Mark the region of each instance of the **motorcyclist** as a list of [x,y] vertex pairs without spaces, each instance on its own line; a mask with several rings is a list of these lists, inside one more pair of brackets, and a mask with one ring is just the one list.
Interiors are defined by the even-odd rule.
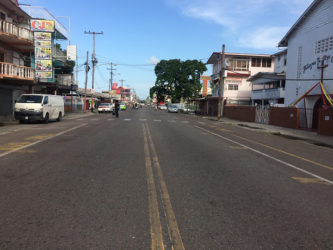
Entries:
[[115,114],[118,119],[119,116],[119,109],[120,107],[119,102],[117,99],[115,102]]

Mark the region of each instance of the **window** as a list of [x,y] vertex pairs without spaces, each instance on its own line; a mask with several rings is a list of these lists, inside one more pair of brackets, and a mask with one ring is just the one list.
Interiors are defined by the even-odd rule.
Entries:
[[269,58],[262,58],[262,67],[270,68],[271,66],[271,59]]
[[315,44],[315,54],[323,53],[324,52],[328,52],[329,50],[333,50],[333,36],[331,37],[317,41]]
[[238,85],[234,84],[228,84],[228,90],[238,90]]
[[252,67],[263,67],[270,68],[271,66],[271,59],[269,58],[252,58]]
[[248,71],[249,69],[249,63],[248,59],[238,58],[233,58],[232,60],[231,58],[230,65],[230,69],[234,71]]
[[252,58],[252,67],[261,67],[261,58]]

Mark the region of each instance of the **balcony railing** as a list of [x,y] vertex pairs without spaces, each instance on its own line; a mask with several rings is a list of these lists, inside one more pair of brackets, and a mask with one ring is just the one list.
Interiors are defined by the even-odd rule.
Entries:
[[17,65],[9,63],[0,62],[0,78],[7,78],[25,80],[34,80],[35,76],[35,72],[33,68],[22,66]]
[[15,24],[2,20],[0,22],[0,31],[1,33],[5,33],[16,36],[17,37],[23,39],[30,40],[32,43],[34,38],[33,33],[32,31],[26,28],[20,27]]
[[252,99],[275,99],[284,98],[285,96],[285,88],[281,88],[282,87],[278,88],[266,89],[253,90],[252,93]]

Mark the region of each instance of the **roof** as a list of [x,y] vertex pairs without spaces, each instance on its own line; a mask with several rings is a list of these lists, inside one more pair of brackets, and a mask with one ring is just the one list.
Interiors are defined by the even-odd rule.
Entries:
[[293,32],[301,26],[304,21],[312,12],[319,4],[322,0],[314,0],[311,4],[304,12],[295,23],[289,30],[286,34],[278,44],[278,47],[287,47],[288,45],[288,41]]
[[287,54],[287,50],[289,49],[284,49],[272,55],[276,57],[283,54]]
[[5,7],[9,9],[9,10],[14,12],[15,14],[19,16],[23,16],[25,19],[29,20],[31,17],[23,10],[19,7],[19,5],[16,0],[8,0],[4,1],[1,1],[1,4],[5,5]]
[[[225,56],[230,57],[264,57],[271,58],[272,56],[273,55],[263,54],[256,54],[238,53],[227,53],[229,52],[225,53]],[[220,60],[221,52],[213,52],[213,53],[208,60],[206,64],[213,64]]]
[[250,77],[247,81],[252,81],[250,82],[257,80],[255,79],[263,78],[275,80],[276,78],[276,80],[280,80],[285,79],[285,73],[268,72],[260,72]]
[[66,40],[68,37],[68,31],[66,27],[61,23],[60,23],[58,19],[49,12],[46,8],[39,6],[35,6],[21,5],[22,10],[29,14],[33,19],[37,19],[54,20],[55,22],[55,27],[56,39],[62,39]]

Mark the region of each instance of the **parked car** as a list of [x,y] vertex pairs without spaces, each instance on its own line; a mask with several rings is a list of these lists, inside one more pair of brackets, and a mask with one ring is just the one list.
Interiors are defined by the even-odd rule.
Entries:
[[64,115],[64,100],[62,96],[41,94],[23,94],[15,103],[15,119],[20,121],[22,123],[32,121],[43,121],[47,123],[52,120],[60,121]]
[[120,103],[120,108],[119,106],[120,110],[124,110],[123,111],[127,109],[125,108],[127,108],[125,103],[121,102],[123,103]]
[[170,104],[169,106],[168,104],[168,109],[167,109],[169,113],[178,113],[178,107],[176,105]]
[[167,106],[164,104],[160,104],[159,106],[158,104],[158,109],[163,110],[167,110]]
[[102,103],[100,104],[99,104],[98,108],[98,112],[101,113],[107,112],[110,113],[113,111],[113,108],[111,104],[109,103]]

